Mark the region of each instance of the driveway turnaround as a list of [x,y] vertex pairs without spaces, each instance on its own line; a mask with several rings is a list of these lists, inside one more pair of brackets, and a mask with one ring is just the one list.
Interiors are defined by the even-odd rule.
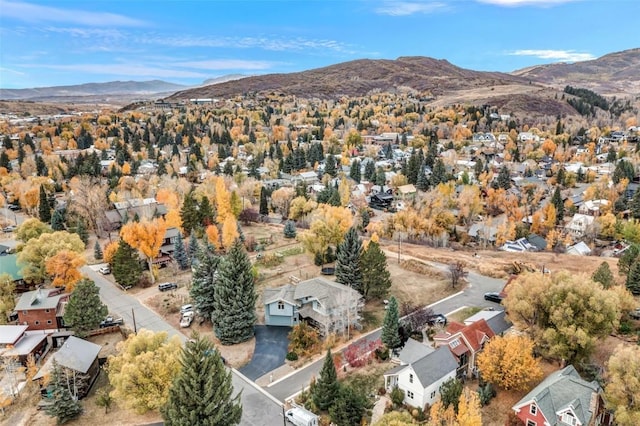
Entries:
[[255,380],[283,365],[284,365],[288,346],[288,333],[292,330],[288,327],[284,327],[257,325],[255,329],[256,344],[253,356],[250,362],[239,370],[241,373],[251,380]]

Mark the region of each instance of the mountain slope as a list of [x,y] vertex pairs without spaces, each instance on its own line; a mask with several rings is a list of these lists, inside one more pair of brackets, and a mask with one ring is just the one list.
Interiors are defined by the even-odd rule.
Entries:
[[550,64],[527,68],[513,72],[512,75],[522,77],[535,82],[547,84],[560,88],[568,85],[590,89],[603,95],[617,95],[640,94],[640,48],[636,48],[608,54],[594,60],[572,63],[562,63]]

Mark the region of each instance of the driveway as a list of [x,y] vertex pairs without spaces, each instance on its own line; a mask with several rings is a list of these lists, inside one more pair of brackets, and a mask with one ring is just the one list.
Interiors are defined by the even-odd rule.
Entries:
[[239,371],[248,378],[254,381],[284,364],[288,346],[288,333],[292,330],[288,327],[284,327],[257,325],[255,328],[255,335],[256,341],[254,353],[250,363],[241,368]]

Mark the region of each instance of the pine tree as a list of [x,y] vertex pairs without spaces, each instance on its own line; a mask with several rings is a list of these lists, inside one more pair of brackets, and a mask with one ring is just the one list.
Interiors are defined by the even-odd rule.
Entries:
[[198,218],[199,216],[198,224],[206,228],[209,225],[213,224],[215,220],[215,213],[211,204],[207,196],[203,196],[198,206]]
[[240,424],[242,415],[242,405],[240,399],[240,392],[233,396],[232,372],[226,370],[220,355],[211,342],[195,334],[182,351],[180,371],[169,389],[167,404],[160,409],[166,426],[228,426]]
[[182,222],[182,227],[185,231],[187,235],[194,229],[196,229],[201,223],[197,208],[196,202],[193,196],[193,192],[189,192],[185,197],[180,213],[181,218]]
[[57,424],[62,424],[79,416],[83,411],[79,402],[74,398],[69,389],[68,380],[61,366],[54,360],[50,384],[52,391],[52,405],[46,408],[46,414],[57,419]]
[[139,255],[137,251],[123,240],[120,240],[118,247],[113,258],[113,274],[117,283],[126,288],[136,285],[142,273],[142,268]]
[[64,312],[64,321],[66,325],[74,330],[80,336],[85,336],[87,331],[97,329],[108,313],[108,309],[102,302],[99,296],[99,289],[92,280],[87,279],[83,279],[77,283],[70,296]]
[[84,221],[79,218],[76,223],[75,230],[74,228],[74,232],[78,235],[85,245],[87,244],[89,239],[89,235],[85,224]]
[[291,239],[296,237],[296,229],[295,224],[293,221],[289,220],[285,222],[284,230],[284,234],[285,238]]
[[220,259],[205,247],[198,252],[197,260],[194,264],[194,269],[190,291],[190,295],[196,310],[207,320],[211,321],[215,308],[214,302],[215,298],[216,272],[218,268]]
[[260,200],[259,213],[262,215],[268,215],[269,213],[268,209],[267,196],[267,192],[264,187],[262,187],[260,193]]
[[97,239],[94,245],[94,258],[97,260],[102,260],[103,258],[103,252],[100,244],[98,240]]
[[340,386],[337,378],[337,374],[330,348],[325,357],[324,363],[314,387],[312,397],[314,403],[320,410],[327,411],[334,403],[339,394]]
[[375,180],[375,184],[382,187],[386,184],[386,175],[384,170],[382,167],[378,167],[376,174]]
[[563,222],[564,215],[564,203],[563,203],[560,191],[560,187],[556,186],[554,193],[551,199],[551,202],[554,206],[556,210],[556,226]]
[[331,154],[329,154],[326,159],[324,172],[334,178],[337,174],[336,163],[336,158]]
[[51,210],[48,201],[47,195],[43,185],[40,185],[39,200],[39,204],[38,208],[39,216],[40,221],[44,223],[49,223],[51,220]]
[[354,160],[350,168],[350,178],[357,182],[358,183],[360,183],[361,177],[361,164],[359,160]]
[[502,166],[497,177],[497,187],[500,188],[507,190],[511,187],[511,179],[509,170],[506,166]]
[[189,265],[189,259],[185,250],[184,244],[181,233],[178,234],[175,245],[175,249],[173,255],[174,258],[178,265],[181,270],[187,269]]
[[332,422],[339,426],[345,425],[346,426],[361,424],[367,405],[367,398],[363,395],[361,391],[357,390],[351,385],[341,385],[339,391],[338,396],[329,410]]
[[417,189],[421,191],[427,191],[429,188],[429,179],[426,173],[425,168],[425,163],[423,162],[418,171],[416,186]]
[[371,160],[370,160],[366,162],[364,173],[364,179],[368,181],[373,183],[375,180],[376,175],[375,162]]
[[444,163],[441,158],[435,160],[432,173],[430,180],[431,180],[432,185],[436,186],[441,183],[445,183],[448,180]]
[[391,284],[390,274],[387,268],[387,261],[386,256],[382,251],[378,243],[374,241],[370,241],[367,248],[362,254],[360,263],[361,263],[363,279],[363,294],[366,300],[383,298],[387,294]]
[[214,328],[217,338],[225,345],[243,342],[253,337],[255,324],[257,319],[255,308],[256,296],[252,271],[252,266],[247,254],[240,240],[236,239],[228,253],[221,262],[218,271],[218,275],[215,286],[214,315]]
[[381,341],[390,349],[396,349],[401,345],[401,341],[398,330],[399,330],[399,317],[398,304],[396,298],[392,296],[389,301],[385,314],[381,336]]
[[198,253],[200,249],[198,241],[194,233],[190,237],[188,247],[188,252],[189,258],[191,261],[192,264],[197,257]]
[[626,287],[632,294],[636,295],[640,295],[640,261],[636,260],[631,266],[628,273],[626,281]]
[[604,288],[610,288],[615,282],[613,274],[610,269],[608,262],[603,261],[593,274],[592,277],[593,281],[598,282],[602,284]]
[[628,202],[629,209],[631,210],[631,214],[634,219],[640,219],[640,190],[634,193],[633,197],[630,202]]
[[337,258],[335,271],[336,275],[336,282],[349,286],[361,293],[363,292],[363,276],[360,262],[360,258],[362,254],[362,242],[359,237],[355,227],[351,227],[346,233],[343,240],[337,247]]
[[64,224],[65,220],[64,215],[64,210],[62,209],[56,209],[53,213],[51,220],[51,228],[55,231],[60,231],[65,229],[65,225]]

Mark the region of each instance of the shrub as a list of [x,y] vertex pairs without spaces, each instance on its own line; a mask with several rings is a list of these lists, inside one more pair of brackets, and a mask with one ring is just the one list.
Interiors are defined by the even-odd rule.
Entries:
[[386,389],[383,387],[379,387],[378,390],[378,395],[380,395],[381,396],[386,394]]
[[619,329],[619,333],[625,335],[626,335],[630,334],[633,330],[633,328],[630,322],[628,321],[624,321],[624,320],[620,322]]
[[380,347],[375,350],[375,354],[377,358],[381,361],[385,361],[389,359],[389,350],[385,347]]
[[289,220],[285,223],[284,230],[284,234],[285,238],[290,239],[295,238],[296,236],[296,228],[294,222],[290,220]]
[[296,352],[288,352],[286,355],[286,359],[289,361],[294,361],[298,360],[298,356]]
[[478,388],[478,393],[479,399],[481,406],[488,405],[491,399],[496,396],[496,392],[494,388],[490,383],[486,383],[485,385]]
[[400,389],[396,386],[391,392],[390,396],[392,401],[395,406],[400,406],[403,404],[405,395],[404,391]]

